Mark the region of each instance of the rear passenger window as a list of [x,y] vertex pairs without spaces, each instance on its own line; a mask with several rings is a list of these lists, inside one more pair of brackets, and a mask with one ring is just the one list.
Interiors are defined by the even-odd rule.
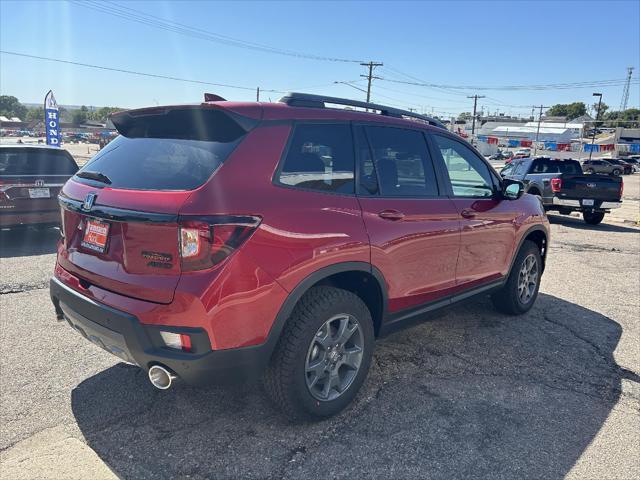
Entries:
[[[432,161],[428,152],[425,139],[422,133],[418,131],[391,127],[367,127],[366,132],[373,154],[373,164],[377,173],[378,185],[380,195],[393,197],[438,196],[438,190]],[[366,176],[366,162],[363,169]]]
[[300,124],[295,127],[292,139],[278,179],[281,184],[309,189],[350,194],[354,193],[354,156],[351,129],[348,124]]

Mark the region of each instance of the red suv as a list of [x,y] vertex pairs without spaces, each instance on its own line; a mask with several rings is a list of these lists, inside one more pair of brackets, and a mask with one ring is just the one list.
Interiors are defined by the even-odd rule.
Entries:
[[[437,120],[384,106],[315,95],[290,94],[277,103],[206,102],[196,105],[158,107],[121,112],[111,117],[120,135],[65,184],[59,197],[64,219],[51,295],[58,316],[91,341],[124,360],[146,369],[154,386],[168,389],[175,377],[189,384],[264,378],[267,392],[290,417],[323,417],[337,413],[353,400],[368,373],[375,339],[430,312],[477,294],[491,294],[497,309],[514,315],[528,311],[536,299],[549,240],[549,225],[539,198],[522,193],[522,183],[502,179],[473,147],[447,131]],[[370,112],[332,108],[333,104],[367,108]]]

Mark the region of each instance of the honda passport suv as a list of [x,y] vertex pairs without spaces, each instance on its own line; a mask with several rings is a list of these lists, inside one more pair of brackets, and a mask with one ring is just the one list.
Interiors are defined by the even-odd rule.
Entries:
[[[537,296],[549,241],[549,225],[539,197],[524,194],[521,182],[502,180],[474,148],[446,130],[437,120],[385,106],[294,92],[277,103],[241,103],[211,100],[197,105],[157,107],[120,112],[111,118],[120,134],[65,184],[59,196],[64,226],[50,289],[57,316],[91,341],[123,360],[146,370],[153,385],[166,390],[177,378],[191,385],[264,378],[267,394],[291,418],[325,417],[337,413],[353,400],[369,371],[375,340],[412,321],[476,294],[490,294],[497,309],[510,315],[528,312]],[[362,110],[334,108],[345,105]]]

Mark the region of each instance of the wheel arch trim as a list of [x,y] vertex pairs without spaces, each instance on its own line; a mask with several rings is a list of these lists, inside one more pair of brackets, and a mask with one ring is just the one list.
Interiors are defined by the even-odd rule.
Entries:
[[382,316],[384,320],[386,315],[388,302],[387,291],[387,284],[381,272],[375,267],[369,263],[353,261],[355,262],[343,262],[329,265],[314,271],[297,284],[297,285],[289,294],[283,303],[278,313],[270,330],[266,341],[264,344],[270,358],[275,348],[287,321],[292,313],[295,306],[302,297],[312,286],[325,279],[339,273],[352,272],[360,272],[367,273],[373,276],[376,280],[382,296]]

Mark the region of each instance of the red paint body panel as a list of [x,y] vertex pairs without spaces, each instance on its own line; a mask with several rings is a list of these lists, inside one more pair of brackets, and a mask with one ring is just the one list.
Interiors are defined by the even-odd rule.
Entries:
[[[460,218],[455,206],[450,199],[399,199],[362,197],[360,201],[363,211],[364,219],[371,243],[371,263],[382,272],[387,280],[389,311],[393,312],[435,300],[450,293],[456,286],[455,275],[460,239]],[[381,218],[378,213],[388,209],[400,212],[405,215],[402,220],[389,220]]]

